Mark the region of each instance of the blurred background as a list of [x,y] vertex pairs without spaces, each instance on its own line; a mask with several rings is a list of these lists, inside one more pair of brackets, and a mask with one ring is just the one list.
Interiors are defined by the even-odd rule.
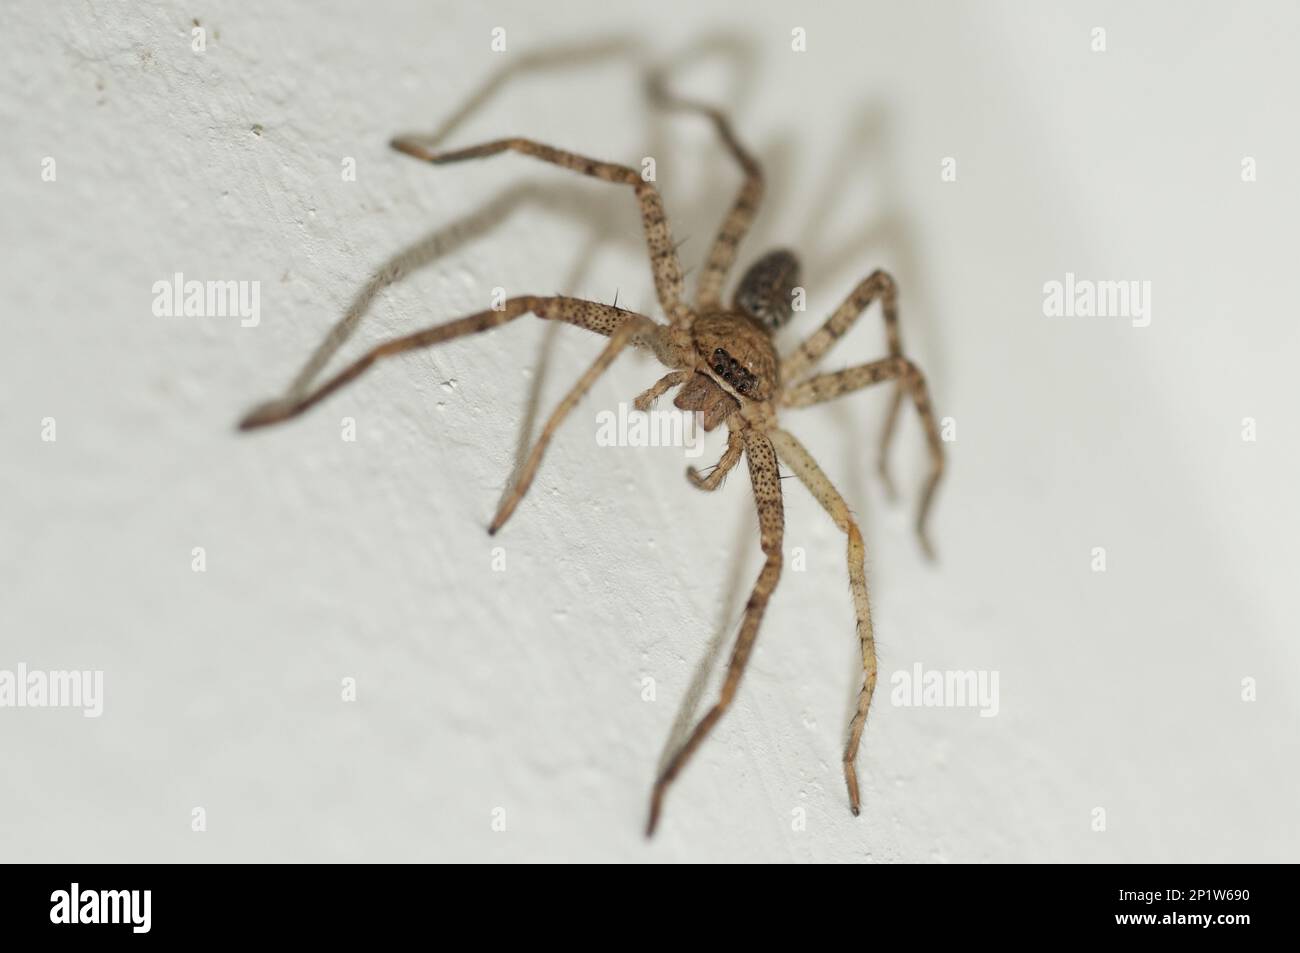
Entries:
[[[17,861],[1295,861],[1300,665],[1293,606],[1298,563],[1295,263],[1300,201],[1295,7],[1289,4],[768,3],[433,3],[108,3],[4,5],[0,227],[5,341],[0,359],[0,669],[102,670],[104,712],[0,707],[0,858]],[[666,62],[674,90],[721,106],[765,167],[769,192],[740,264],[779,244],[801,254],[808,305],[780,338],[793,348],[874,268],[897,276],[905,350],[927,371],[938,416],[950,419],[949,468],[932,519],[939,562],[925,562],[910,528],[926,462],[916,415],[905,411],[893,461],[902,499],[889,503],[874,470],[887,389],[784,415],[863,523],[882,677],[859,757],[864,812],[850,816],[839,760],[859,674],[842,536],[797,480],[785,480],[787,564],[736,704],[673,788],[657,839],[641,838],[651,782],[674,737],[710,701],[759,561],[752,497],[742,468],[714,495],[688,486],[682,449],[598,446],[596,413],[629,401],[662,373],[648,356],[624,355],[563,427],[523,505],[495,539],[484,531],[531,435],[602,345],[588,334],[531,320],[387,363],[290,425],[240,436],[234,422],[329,356],[331,370],[379,340],[485,308],[492,292],[575,294],[658,314],[634,200],[623,190],[516,156],[433,169],[387,149],[396,132],[438,133],[450,147],[516,134],[633,166],[652,156],[685,267],[698,267],[741,178],[704,120],[653,110],[643,93],[646,69]],[[998,712],[891,704],[891,677],[923,669],[998,673]],[[1044,315],[1044,285],[1064,278],[1150,282],[1150,319]],[[154,283],[185,280],[258,282],[259,319],[156,315]],[[835,370],[886,353],[874,309],[825,360]]]

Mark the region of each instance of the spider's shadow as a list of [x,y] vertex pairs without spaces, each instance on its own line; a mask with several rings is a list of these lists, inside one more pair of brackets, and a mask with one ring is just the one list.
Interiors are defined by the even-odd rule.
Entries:
[[[624,231],[617,201],[591,202],[592,183],[552,178],[544,186],[527,184],[506,191],[476,213],[430,233],[389,258],[354,296],[348,307],[294,379],[282,400],[300,399],[364,320],[377,296],[414,271],[434,263],[501,224],[517,208],[524,205],[540,206],[589,227],[566,280],[557,286],[566,294],[583,285],[594,251],[612,243],[645,254],[642,236]],[[414,136],[431,149],[442,144],[515,78],[558,69],[569,70],[611,59],[632,61],[647,81],[655,67],[641,37],[616,35],[583,44],[555,46],[517,57],[490,77],[431,133]],[[658,67],[671,76],[674,64],[716,54],[730,59],[733,90],[727,97],[732,109],[742,104],[757,62],[751,45],[721,33],[704,37]],[[560,325],[546,321],[535,370],[525,402],[517,440],[513,474],[504,484],[503,499],[516,481],[530,446]],[[691,197],[677,197],[683,207],[692,208],[708,197],[736,187],[734,171],[721,163],[711,163],[709,177]],[[649,155],[666,155],[670,143],[667,114],[661,109],[650,113]]]
[[[328,364],[353,335],[382,291],[415,271],[433,264],[480,236],[493,231],[517,209],[527,206],[538,206],[590,227],[566,280],[558,285],[566,292],[582,284],[592,252],[606,244],[621,244],[637,249],[636,238],[622,231],[614,204],[590,201],[590,184],[574,180],[550,180],[544,185],[526,183],[510,188],[475,213],[425,235],[384,262],[354,296],[343,316],[338,320],[292,382],[284,399],[289,401],[303,397]],[[490,100],[511,79],[521,74],[580,66],[610,58],[639,57],[640,41],[634,38],[614,37],[585,45],[557,47],[516,58],[482,85],[452,116],[442,122],[432,134],[418,137],[432,147],[444,141]],[[536,370],[526,402],[515,453],[515,472],[505,485],[508,493],[526,456],[559,326],[547,321]]]
[[[305,395],[333,359],[354,334],[384,290],[497,228],[517,209],[527,206],[540,207],[590,227],[565,282],[560,285],[565,291],[581,286],[594,251],[609,243],[622,243],[635,253],[644,253],[641,236],[623,231],[615,202],[590,202],[591,184],[551,177],[544,186],[527,182],[502,192],[480,210],[433,231],[391,256],[355,294],[341,318],[334,324],[291,383],[283,399],[289,402]],[[570,69],[612,58],[631,59],[648,80],[653,67],[640,38],[616,36],[581,45],[556,47],[517,58],[488,79],[453,114],[420,140],[431,148],[445,141],[514,78],[554,69]],[[679,710],[662,756],[666,760],[685,736],[731,626],[729,622],[741,591],[744,557],[736,558],[722,602],[723,614]],[[735,112],[747,100],[757,60],[753,46],[721,33],[702,38],[659,66],[670,78],[676,65],[715,55],[730,60],[731,90],[723,107]],[[526,397],[516,446],[514,475],[505,483],[505,493],[513,485],[528,452],[560,326],[546,321],[530,391]],[[704,180],[693,197],[673,196],[682,208],[696,208],[712,196],[722,195],[738,187],[739,177],[727,162],[711,162]],[[667,156],[671,142],[666,112],[654,109],[650,115],[647,155]],[[744,523],[738,549],[749,534]],[[706,246],[698,242],[695,251],[701,257]]]

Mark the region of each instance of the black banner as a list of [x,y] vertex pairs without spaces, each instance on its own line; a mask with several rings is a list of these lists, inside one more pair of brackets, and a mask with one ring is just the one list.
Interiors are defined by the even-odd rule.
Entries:
[[[967,938],[985,943],[996,937],[1065,937],[1130,934],[1177,943],[1197,935],[1228,941],[1279,934],[1292,919],[1281,911],[1294,872],[1287,866],[863,866],[805,873],[792,883],[767,874],[760,901],[739,871],[697,886],[693,869],[676,871],[648,891],[644,873],[626,871],[617,889],[587,884],[582,870],[548,876],[550,890],[538,890],[534,871],[493,870],[489,883],[476,882],[478,874],[417,866],[363,866],[9,865],[0,908],[6,939],[57,939],[62,935],[81,941],[120,941],[245,939],[289,934],[335,942],[350,937],[369,939],[421,925],[446,930],[445,918],[473,924],[479,914],[492,916],[494,938],[514,924],[557,924],[568,919],[594,932],[598,921],[619,917],[633,922],[599,927],[645,935],[648,923],[686,915],[670,897],[690,898],[694,910],[725,912],[729,929],[769,930],[775,919],[797,918],[827,929],[859,929],[863,943],[871,942],[880,928],[894,934],[915,931],[918,942]],[[817,885],[826,892],[819,898],[808,888]]]

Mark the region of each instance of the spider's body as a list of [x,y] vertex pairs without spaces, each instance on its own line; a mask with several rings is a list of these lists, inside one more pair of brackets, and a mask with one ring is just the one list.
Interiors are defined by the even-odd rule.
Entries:
[[[753,649],[762,618],[781,573],[784,514],[778,460],[793,470],[846,536],[848,567],[864,676],[842,761],[852,812],[858,814],[859,798],[855,759],[876,682],[876,655],[865,576],[862,536],[844,500],[804,447],[778,424],[779,410],[819,403],[879,382],[895,381],[894,398],[881,441],[881,474],[886,477],[885,457],[903,399],[910,396],[925,426],[932,467],[922,498],[916,527],[924,545],[925,518],[943,467],[942,447],[922,373],[902,353],[894,282],[879,270],[860,282],[824,325],[783,358],[778,355],[773,334],[791,318],[799,271],[796,256],[785,250],[772,251],[747,269],[728,309],[721,296],[740,242],[750,226],[763,194],[763,179],[758,164],[738,142],[725,118],[712,108],[669,97],[656,82],[653,89],[661,102],[707,115],[746,174],[745,182],[705,259],[693,303],[686,300],[683,275],[658,189],[631,167],[602,162],[525,139],[506,139],[452,152],[437,153],[410,139],[394,140],[395,149],[437,165],[513,151],[586,175],[632,188],[638,200],[658,298],[668,323],[599,302],[561,296],[524,295],[506,300],[501,306],[381,343],[310,392],[304,386],[249,412],[240,429],[256,428],[294,417],[359,376],[380,359],[500,326],[526,314],[568,323],[610,338],[606,346],[552,414],[488,529],[495,534],[528,490],[554,431],[594,382],[627,346],[649,349],[671,371],[634,400],[641,411],[674,388],[677,408],[701,413],[706,431],[727,423],[728,444],[717,466],[705,477],[690,467],[686,475],[698,489],[714,491],[744,456],[756,504],[764,563],[746,606],[719,698],[657,777],[647,833],[654,831],[665,791],[732,702]],[[880,299],[890,356],[833,373],[812,374],[813,367],[869,306]]]
[[692,342],[698,364],[673,403],[680,410],[702,412],[703,428],[709,432],[744,406],[753,414],[752,404],[769,402],[779,384],[779,360],[773,335],[792,315],[790,295],[795,291],[798,272],[797,258],[790,251],[778,250],[768,254],[749,268],[741,282],[731,309],[708,312],[697,316],[692,323]]
[[770,333],[749,316],[738,312],[715,312],[697,318],[694,324],[694,353],[697,361],[692,375],[673,402],[681,410],[702,412],[704,430],[711,430],[745,406],[769,401],[775,389],[779,362]]

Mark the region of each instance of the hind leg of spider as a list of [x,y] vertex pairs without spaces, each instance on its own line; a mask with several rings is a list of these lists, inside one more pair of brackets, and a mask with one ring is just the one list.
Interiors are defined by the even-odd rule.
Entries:
[[781,487],[775,451],[769,439],[756,429],[746,429],[742,433],[758,514],[761,546],[765,560],[746,607],[718,700],[697,724],[683,745],[668,762],[658,777],[653,789],[646,836],[654,835],[667,790],[696,750],[732,703],[752,652],[765,609],[780,577],[784,523]]
[[[355,379],[381,359],[446,342],[459,337],[491,330],[530,312],[544,319],[559,320],[608,337],[630,320],[654,323],[644,316],[596,302],[564,297],[519,296],[507,300],[500,310],[488,310],[418,331],[377,345],[313,390],[301,396],[270,401],[257,406],[242,419],[239,426],[242,431],[282,422],[297,416]],[[646,343],[665,364],[677,360],[677,353],[659,333]]]
[[780,460],[792,469],[847,537],[847,564],[856,617],[856,630],[860,645],[863,676],[855,714],[850,723],[847,742],[843,755],[843,769],[848,791],[851,811],[856,817],[860,809],[859,785],[856,769],[856,757],[877,680],[877,659],[864,566],[865,554],[861,533],[841,495],[805,448],[788,432],[773,429],[769,433]]
[[911,396],[925,429],[931,465],[923,490],[916,523],[916,530],[926,557],[934,559],[934,552],[927,535],[927,520],[937,486],[942,476],[945,464],[943,445],[930,401],[926,382],[919,368],[903,357],[892,357],[835,372],[817,375],[784,389],[780,397],[783,406],[800,407],[821,403],[879,382],[893,380]]
[[510,516],[529,488],[548,444],[562,421],[624,348],[635,341],[648,343],[668,330],[643,316],[636,315],[623,322],[611,336],[609,341],[598,357],[555,408],[530,452],[514,486],[502,503],[489,528],[489,534],[495,534]]
[[781,376],[784,384],[791,385],[816,365],[820,360],[859,319],[876,299],[880,300],[890,358],[901,356],[902,350],[897,311],[897,287],[892,277],[884,270],[877,270],[859,283],[820,328],[800,343],[796,349],[781,360]]
[[[860,318],[875,300],[880,299],[889,355],[893,357],[903,356],[898,317],[896,281],[886,272],[878,269],[857,285],[821,328],[806,339],[782,362],[782,380],[791,383],[809,371]],[[886,420],[880,445],[878,468],[887,492],[891,498],[897,494],[888,466],[888,452],[905,389],[900,382],[895,388],[895,392]]]
[[658,299],[673,327],[675,342],[682,347],[689,343],[688,331],[693,315],[684,299],[684,275],[672,238],[662,199],[654,183],[645,181],[637,170],[627,166],[597,160],[515,136],[453,151],[433,152],[409,138],[394,139],[390,145],[400,152],[434,164],[445,164],[495,155],[508,151],[514,151],[603,181],[630,186],[635,192],[650,253],[652,271]]
[[726,117],[717,109],[705,104],[675,96],[668,91],[661,75],[656,74],[651,78],[650,89],[652,100],[671,108],[698,113],[710,119],[724,144],[745,173],[745,179],[712,244],[697,282],[696,303],[701,310],[721,307],[725,281],[734,263],[739,245],[751,227],[764,194],[764,182],[761,168],[756,160],[739,141]]

